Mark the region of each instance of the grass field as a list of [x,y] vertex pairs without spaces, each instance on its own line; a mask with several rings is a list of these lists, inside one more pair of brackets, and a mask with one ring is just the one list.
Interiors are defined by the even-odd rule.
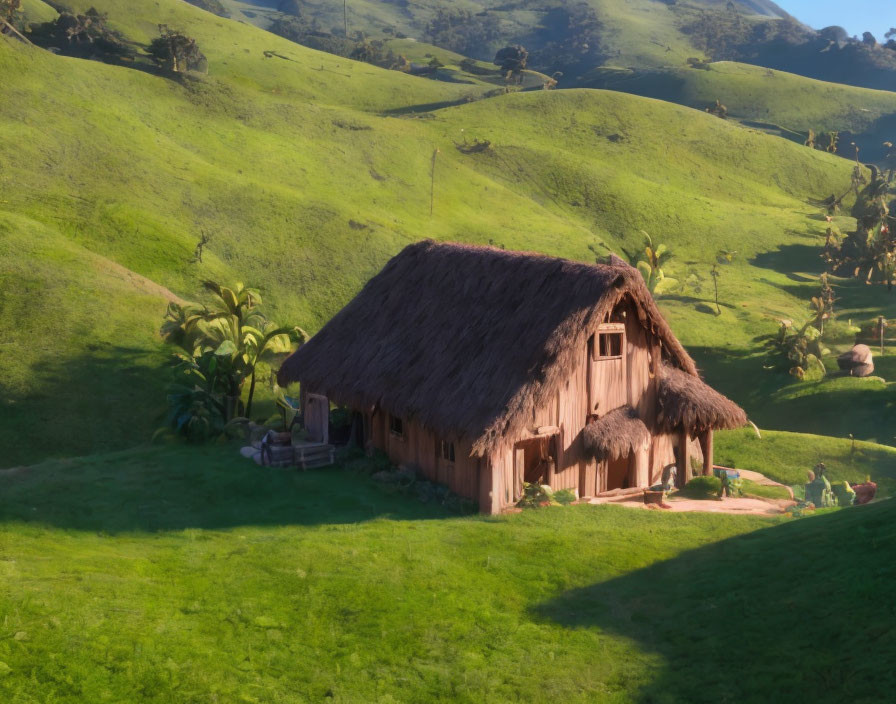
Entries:
[[894,522],[889,502],[795,521],[717,515],[661,514],[592,506],[538,510],[501,518],[457,517],[388,490],[349,468],[306,472],[259,469],[226,447],[139,450],[3,472],[0,499],[0,692],[8,703],[135,701],[182,702],[563,701],[836,701],[835,693],[849,690],[854,701],[869,701],[894,683],[886,658],[894,646],[893,612],[883,597],[893,577]]

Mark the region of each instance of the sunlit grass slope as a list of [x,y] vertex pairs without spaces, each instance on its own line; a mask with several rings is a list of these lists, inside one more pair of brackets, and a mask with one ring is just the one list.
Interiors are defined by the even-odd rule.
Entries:
[[[145,44],[161,22],[195,35],[209,59],[210,75],[175,81],[133,69],[62,57],[0,39],[0,69],[5,81],[0,111],[0,252],[4,287],[0,321],[4,345],[18,351],[4,356],[0,370],[5,412],[0,434],[4,465],[130,445],[148,439],[164,401],[160,345],[154,336],[167,300],[140,276],[184,298],[193,297],[205,277],[260,285],[276,317],[315,330],[402,246],[423,237],[493,243],[582,259],[594,258],[588,246],[635,247],[643,228],[678,254],[670,273],[682,276],[690,266],[706,271],[717,247],[740,252],[720,283],[724,315],[716,317],[694,310],[699,301],[681,295],[662,301],[680,337],[709,365],[710,381],[737,392],[724,354],[752,354],[755,336],[774,330],[774,316],[796,317],[811,284],[792,285],[792,262],[775,258],[779,247],[795,248],[812,262],[825,225],[805,201],[843,190],[849,183],[850,163],[682,107],[609,91],[539,91],[462,104],[485,89],[412,77],[308,50],[245,24],[217,17],[182,2],[137,3],[96,0],[95,4],[126,37]],[[482,154],[463,154],[454,145],[487,138],[493,147]],[[190,261],[202,230],[213,237],[201,264]],[[51,260],[57,249],[69,258],[58,265]],[[47,422],[53,425],[53,442],[45,442]],[[288,57],[265,58],[264,50]]]
[[[682,67],[651,70],[619,70],[597,69],[584,81],[585,85],[600,86],[687,105],[701,110],[714,104],[717,99],[726,106],[731,118],[766,127],[794,140],[803,141],[810,129],[817,132],[834,131],[849,133],[851,139],[856,139],[863,149],[860,157],[866,160],[877,160],[881,155],[883,141],[892,141],[896,135],[896,93],[825,82],[792,74],[734,62],[715,62],[706,71]],[[850,157],[854,155],[848,141],[842,141],[841,153]]]
[[544,509],[499,518],[457,517],[387,490],[348,468],[301,472],[259,469],[226,447],[126,452],[72,461],[56,461],[0,475],[0,669],[0,691],[7,702],[238,701],[273,703],[402,701],[489,702],[771,701],[786,693],[793,699],[833,702],[846,685],[857,700],[885,690],[892,681],[893,615],[884,598],[893,576],[894,524],[890,502],[795,521],[712,514],[663,514],[609,506]]
[[[442,0],[419,0],[412,3],[384,2],[377,0],[354,0],[346,5],[336,2],[307,2],[302,5],[303,18],[315,20],[321,29],[340,36],[346,26],[349,33],[361,32],[370,37],[389,37],[399,33],[419,41],[428,41],[427,27],[439,12],[467,11],[473,14],[475,20],[489,18],[497,22],[498,36],[490,46],[477,47],[480,59],[490,59],[496,49],[503,45],[522,42],[535,50],[541,45],[543,35],[558,18],[550,16],[551,12],[585,5],[593,11],[602,28],[599,60],[607,65],[647,67],[681,65],[691,56],[702,56],[702,52],[694,47],[692,40],[681,28],[682,19],[675,2],[655,0],[561,0],[549,4],[528,1],[508,2],[501,0],[472,0],[462,3],[453,3]],[[232,17],[265,28],[280,14],[277,10],[278,3],[267,0],[222,0]],[[744,20],[779,17],[785,14],[772,3],[745,2],[737,9]],[[726,10],[727,0],[691,0],[687,5],[695,9]]]

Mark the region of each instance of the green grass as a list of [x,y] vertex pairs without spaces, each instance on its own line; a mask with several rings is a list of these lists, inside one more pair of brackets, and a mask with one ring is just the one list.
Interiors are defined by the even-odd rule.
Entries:
[[778,482],[789,485],[805,484],[808,471],[821,461],[827,466],[827,475],[831,481],[864,482],[867,475],[879,485],[881,495],[891,495],[896,489],[896,449],[884,445],[806,434],[763,430],[759,439],[751,429],[721,432],[716,434],[715,462],[719,465],[757,471]]
[[[487,88],[412,77],[312,51],[254,28],[169,0],[153,4],[100,0],[90,3],[109,15],[110,23],[135,42],[147,43],[161,21],[195,35],[209,60],[211,74],[178,82],[129,68],[61,57],[2,39],[0,58],[8,99],[0,103],[0,190],[0,275],[6,284],[0,316],[1,342],[19,349],[0,363],[6,421],[0,425],[4,467],[48,457],[105,451],[146,441],[158,423],[167,373],[156,332],[166,301],[151,284],[192,299],[206,277],[261,286],[275,318],[315,330],[334,313],[401,247],[422,237],[494,243],[591,260],[588,245],[635,246],[644,228],[676,251],[670,274],[683,275],[689,266],[707,270],[714,248],[738,249],[739,258],[720,283],[725,314],[716,318],[700,312],[708,294],[667,298],[661,302],[681,339],[692,347],[710,380],[729,392],[743,377],[731,373],[755,348],[754,337],[772,331],[777,315],[795,317],[811,285],[795,285],[788,276],[796,264],[776,252],[796,250],[803,266],[811,266],[825,225],[806,202],[849,184],[849,163],[684,108],[609,91],[537,91],[436,109],[475,97]],[[489,139],[491,151],[467,156],[454,148],[465,139]],[[203,265],[190,262],[202,229],[212,234]],[[432,153],[437,148],[434,213],[429,214]],[[749,390],[731,395],[753,410]],[[293,59],[264,58],[268,49]],[[35,306],[34,290],[47,291]],[[55,442],[43,440],[52,425]]]
[[618,507],[577,507],[536,510],[501,518],[457,517],[393,493],[349,468],[301,472],[257,468],[227,447],[138,450],[72,461],[57,461],[0,474],[0,691],[7,702],[198,701],[583,701],[719,701],[740,691],[739,701],[767,700],[795,692],[814,701],[828,701],[846,677],[855,699],[885,690],[893,674],[883,663],[892,645],[891,612],[878,601],[892,575],[893,511],[886,503],[780,525],[782,519],[712,515],[646,513]]
[[663,68],[621,69],[598,68],[583,79],[583,84],[614,89],[673,102],[701,110],[713,105],[717,99],[725,105],[731,118],[802,143],[810,129],[820,133],[830,131],[849,133],[849,138],[841,141],[840,153],[848,157],[855,156],[849,142],[855,140],[861,147],[861,158],[866,161],[880,160],[884,156],[883,141],[892,141],[896,125],[896,93],[820,81],[789,73],[735,62],[720,61],[712,64],[708,70],[697,70],[674,64]]
[[[698,476],[689,481],[687,485],[676,494],[689,499],[706,500],[714,500],[718,498],[721,487],[721,480],[714,476]],[[741,496],[749,498],[782,499],[786,500],[791,498],[790,492],[784,487],[763,485],[748,479],[739,479]]]

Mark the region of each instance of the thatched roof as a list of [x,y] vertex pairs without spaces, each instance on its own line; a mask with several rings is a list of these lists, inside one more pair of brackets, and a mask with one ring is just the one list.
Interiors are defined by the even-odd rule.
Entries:
[[698,376],[689,374],[665,364],[662,369],[658,385],[659,423],[667,430],[674,430],[684,427],[693,435],[710,430],[739,428],[747,423],[747,416],[741,408],[705,383]]
[[617,259],[610,265],[593,265],[530,253],[512,252],[496,248],[426,241],[407,246],[307,343],[285,361],[277,377],[281,385],[298,381],[336,402],[360,408],[378,408],[416,420],[434,431],[470,438],[476,455],[484,455],[523,433],[536,408],[547,402],[569,375],[587,338],[623,298],[628,298],[642,324],[654,332],[668,361],[695,375],[695,365],[662,318],[638,271]]
[[608,413],[601,418],[587,425],[583,432],[586,453],[598,460],[619,458],[632,454],[649,442],[650,432],[635,410],[629,406],[623,406]]

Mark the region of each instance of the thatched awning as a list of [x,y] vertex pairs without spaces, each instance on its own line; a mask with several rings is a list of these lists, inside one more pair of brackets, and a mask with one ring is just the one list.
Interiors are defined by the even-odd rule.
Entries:
[[610,264],[588,264],[537,254],[426,240],[407,246],[306,344],[285,361],[277,377],[281,386],[300,381],[309,389],[326,395],[335,402],[359,408],[376,408],[411,419],[436,432],[469,438],[475,455],[484,456],[525,433],[535,410],[550,402],[577,364],[588,337],[623,300],[661,345],[663,359],[696,374],[695,365],[662,317],[637,270],[618,260]]
[[595,459],[615,459],[627,456],[642,448],[649,442],[651,435],[648,429],[635,410],[629,406],[623,406],[608,413],[603,417],[587,425],[583,432],[586,453]]
[[748,422],[745,412],[737,405],[702,381],[699,377],[667,365],[663,365],[662,376],[659,380],[658,393],[659,422],[664,429],[671,431],[683,428],[688,430],[692,436],[711,430],[728,429],[742,427]]

